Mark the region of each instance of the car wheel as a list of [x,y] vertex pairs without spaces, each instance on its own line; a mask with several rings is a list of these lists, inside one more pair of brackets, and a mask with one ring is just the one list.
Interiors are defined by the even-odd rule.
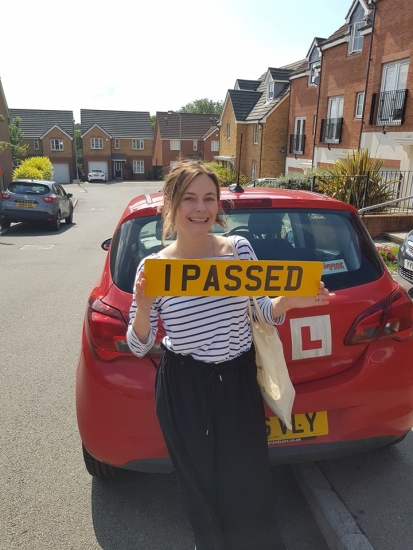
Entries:
[[72,224],[73,222],[73,212],[74,214],[73,206],[72,206],[68,217],[65,219],[65,223],[68,224]]
[[59,210],[53,222],[51,222],[51,230],[54,231],[59,231],[61,223],[61,215]]
[[98,477],[110,477],[114,476],[119,475],[120,469],[101,462],[94,458],[86,449],[82,444],[83,455],[86,468],[88,472],[91,476]]
[[0,222],[0,226],[2,229],[6,229],[10,227],[11,223],[12,222],[7,220],[3,220]]

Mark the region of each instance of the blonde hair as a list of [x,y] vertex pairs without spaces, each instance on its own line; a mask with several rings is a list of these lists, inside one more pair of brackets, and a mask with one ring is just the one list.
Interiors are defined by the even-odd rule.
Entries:
[[[164,189],[164,203],[161,208],[163,220],[162,241],[164,242],[168,237],[171,238],[175,235],[175,217],[177,208],[180,201],[188,186],[196,176],[205,174],[211,179],[216,188],[217,200],[220,201],[220,182],[215,172],[200,161],[190,161],[184,160],[175,164],[165,180]],[[219,205],[217,216],[215,222],[219,224],[221,227],[226,228],[225,216],[221,207]]]

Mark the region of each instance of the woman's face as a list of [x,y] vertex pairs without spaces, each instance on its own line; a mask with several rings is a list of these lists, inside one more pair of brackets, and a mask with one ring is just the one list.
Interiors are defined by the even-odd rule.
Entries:
[[205,174],[200,174],[193,179],[186,189],[180,200],[176,211],[175,220],[175,224],[178,235],[185,232],[194,236],[200,236],[208,233],[213,226],[216,220],[218,212],[218,202],[216,186],[211,178]]

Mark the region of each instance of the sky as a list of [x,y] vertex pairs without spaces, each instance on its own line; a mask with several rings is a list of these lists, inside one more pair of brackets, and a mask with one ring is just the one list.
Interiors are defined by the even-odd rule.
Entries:
[[305,58],[315,36],[326,38],[343,24],[353,0],[205,0],[202,4],[193,0],[26,0],[2,0],[0,9],[2,48],[0,54],[0,76],[9,108],[72,110],[76,122],[80,122],[80,109],[149,111],[152,116],[158,111],[178,110],[189,102],[199,99],[224,100],[228,89],[232,89],[237,79],[257,79],[270,67],[279,67]]

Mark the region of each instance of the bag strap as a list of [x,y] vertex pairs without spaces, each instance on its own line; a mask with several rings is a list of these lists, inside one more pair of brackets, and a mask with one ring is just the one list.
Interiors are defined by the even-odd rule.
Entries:
[[[260,323],[265,323],[261,310],[255,296],[251,296],[251,297],[253,301],[255,310],[257,314],[258,319]],[[227,239],[232,249],[233,253],[235,259],[238,260],[240,259],[235,245],[235,236],[233,239],[229,238]],[[252,313],[250,297],[248,297],[248,309],[250,321],[251,323],[253,319]]]

